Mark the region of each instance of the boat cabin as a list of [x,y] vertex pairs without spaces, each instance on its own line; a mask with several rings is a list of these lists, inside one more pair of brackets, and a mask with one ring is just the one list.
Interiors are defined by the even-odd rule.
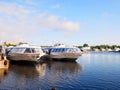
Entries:
[[79,48],[53,48],[52,47],[51,52],[53,52],[66,53],[80,53],[81,52]]

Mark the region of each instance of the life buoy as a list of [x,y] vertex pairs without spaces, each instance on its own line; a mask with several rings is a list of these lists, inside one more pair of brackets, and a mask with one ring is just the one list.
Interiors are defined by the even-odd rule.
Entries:
[[7,60],[5,60],[4,63],[4,65],[7,65]]

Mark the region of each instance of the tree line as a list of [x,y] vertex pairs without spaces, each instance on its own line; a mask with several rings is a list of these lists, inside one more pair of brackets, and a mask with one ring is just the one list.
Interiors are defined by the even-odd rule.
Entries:
[[90,46],[87,44],[83,44],[83,46],[78,46],[78,48],[86,47],[90,47],[93,51],[94,47],[96,49],[102,49],[100,48],[105,49],[111,49],[120,48],[120,45],[100,45]]

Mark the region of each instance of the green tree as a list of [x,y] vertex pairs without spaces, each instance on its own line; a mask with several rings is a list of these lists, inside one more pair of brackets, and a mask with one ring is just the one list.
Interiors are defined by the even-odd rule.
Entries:
[[88,47],[89,45],[85,43],[84,45],[83,43],[83,47]]
[[78,48],[82,48],[82,46],[78,46]]

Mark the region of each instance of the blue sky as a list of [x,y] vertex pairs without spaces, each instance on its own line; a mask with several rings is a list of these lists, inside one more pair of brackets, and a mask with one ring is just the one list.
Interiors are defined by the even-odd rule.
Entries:
[[27,42],[31,44],[44,45],[51,45],[56,42],[58,41],[66,44],[75,45],[84,45],[82,44],[87,43],[90,45],[96,45],[105,44],[116,45],[114,44],[120,45],[120,40],[119,36],[120,32],[120,0],[0,0],[0,39],[1,43],[5,41],[10,42]]

